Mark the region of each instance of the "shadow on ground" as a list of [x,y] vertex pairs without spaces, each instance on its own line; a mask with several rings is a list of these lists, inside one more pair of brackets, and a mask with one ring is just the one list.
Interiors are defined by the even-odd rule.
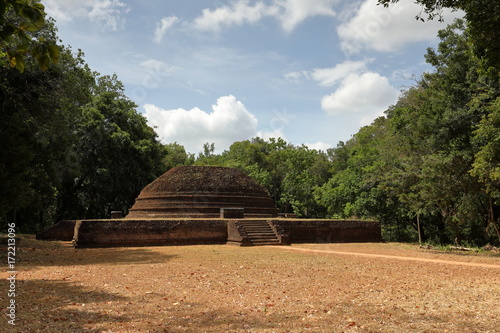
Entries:
[[[164,263],[177,256],[158,253],[148,248],[110,248],[74,249],[69,242],[47,241],[41,241],[35,240],[33,235],[26,236],[22,235],[16,246],[16,255],[17,267],[22,270],[45,266],[64,266],[102,264],[106,265],[127,264],[145,264]],[[2,261],[6,261],[5,257]]]
[[[70,282],[49,280],[18,280],[16,288],[16,317],[15,326],[7,325],[11,330],[5,331],[20,332],[95,332],[91,330],[85,330],[91,327],[102,326],[109,322],[126,322],[130,320],[128,313],[107,313],[90,309],[94,305],[102,306],[114,302],[124,302],[126,298],[107,292],[90,290],[85,287]],[[4,306],[9,302],[7,294],[1,293],[0,300],[2,307],[2,312],[6,310]],[[6,281],[1,281],[3,291],[6,287]],[[95,331],[101,333],[101,329]],[[8,318],[4,314],[2,317]]]

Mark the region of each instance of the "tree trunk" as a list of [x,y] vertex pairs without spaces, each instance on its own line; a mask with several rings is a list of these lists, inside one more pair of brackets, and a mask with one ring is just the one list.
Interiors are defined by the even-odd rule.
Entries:
[[417,225],[418,233],[419,245],[422,245],[421,228],[420,225],[420,213],[417,213]]
[[490,200],[489,219],[489,223],[493,226],[495,230],[499,241],[500,241],[500,217],[497,218],[496,214],[495,213],[495,206],[492,198],[490,196]]

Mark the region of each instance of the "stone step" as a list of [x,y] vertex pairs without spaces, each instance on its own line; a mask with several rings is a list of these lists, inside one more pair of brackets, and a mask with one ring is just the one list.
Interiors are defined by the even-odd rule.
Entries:
[[279,245],[279,241],[277,240],[252,240],[252,244],[255,245]]
[[268,225],[242,225],[246,228],[250,228],[250,229],[254,228],[261,229],[273,229]]
[[270,228],[269,224],[264,224],[248,223],[249,224],[245,223],[241,223],[239,224],[245,227],[256,228]]
[[239,223],[244,229],[249,238],[252,245],[279,245],[280,241],[272,228],[267,221],[263,220],[240,220]]
[[268,235],[275,236],[274,232],[270,231],[266,232],[253,232],[246,230],[246,233],[250,235],[260,236],[264,236]]
[[270,226],[266,224],[265,225],[263,224],[240,224],[246,227],[263,227],[270,228]]
[[247,232],[248,237],[252,239],[267,238],[272,238],[277,239],[276,235],[272,234],[274,235],[268,234],[264,235],[260,234],[261,235],[257,234],[248,234]]
[[271,230],[250,230],[246,229],[244,230],[248,233],[247,234],[251,233],[252,234],[269,234],[274,235],[274,232]]
[[273,229],[268,227],[267,228],[261,227],[245,227],[245,226],[243,227],[247,230],[251,230],[260,231],[258,230],[271,231],[272,233]]

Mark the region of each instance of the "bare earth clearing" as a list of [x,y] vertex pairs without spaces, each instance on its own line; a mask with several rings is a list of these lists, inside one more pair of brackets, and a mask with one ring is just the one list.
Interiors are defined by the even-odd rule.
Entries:
[[[17,252],[17,280],[16,291],[17,317],[16,326],[7,325],[7,317],[3,314],[0,331],[5,332],[384,332],[500,332],[500,259],[499,255],[441,253],[403,244],[303,244],[284,247],[257,247],[243,248],[224,245],[91,249],[73,249],[67,243],[35,241],[32,236],[23,236]],[[4,312],[7,305],[7,274],[4,268],[0,277],[0,301]]]

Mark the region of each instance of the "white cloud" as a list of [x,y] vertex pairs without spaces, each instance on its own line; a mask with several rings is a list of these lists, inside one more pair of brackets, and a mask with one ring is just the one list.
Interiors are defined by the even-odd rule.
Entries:
[[196,18],[194,22],[195,28],[199,30],[206,30],[219,31],[222,25],[229,27],[246,23],[254,23],[260,20],[262,17],[271,15],[273,11],[272,7],[267,6],[261,2],[251,5],[249,4],[249,0],[241,0],[230,6],[223,6],[212,10],[203,8],[202,15]]
[[68,22],[72,20],[72,14],[73,14],[82,7],[80,1],[70,0],[45,0],[43,3],[45,7],[45,10],[48,15],[53,18],[58,22]]
[[224,27],[229,27],[255,23],[266,17],[272,17],[279,21],[283,30],[289,33],[294,30],[296,26],[308,18],[315,16],[335,16],[335,12],[332,7],[339,0],[311,0],[307,1],[301,0],[273,0],[271,4],[267,5],[260,1],[253,3],[248,0],[239,0],[230,5],[222,6],[215,9],[204,9],[201,15],[194,20],[193,24],[196,29],[207,31],[218,31]]
[[357,73],[366,68],[366,61],[346,61],[340,64],[339,64],[332,68],[314,69],[310,76],[322,86],[332,86],[338,83],[348,76],[353,73]]
[[257,126],[258,120],[252,113],[248,111],[244,105],[233,96],[229,95],[218,98],[216,104],[212,106],[213,111],[209,113],[197,108],[186,110],[181,108],[172,110],[164,110],[154,105],[148,104],[144,106],[146,118],[151,126],[155,126],[157,132],[164,143],[177,142],[185,147],[187,151],[195,153],[201,151],[204,143],[215,143],[216,150],[227,149],[233,142],[253,138],[257,133]]
[[45,0],[44,2],[46,12],[58,22],[68,22],[73,20],[76,18],[86,18],[103,29],[107,30],[116,31],[123,29],[126,21],[124,15],[130,11],[130,7],[125,3],[119,0],[89,0],[85,1],[77,0]]
[[102,27],[114,31],[120,30],[124,27],[125,23],[125,19],[121,14],[126,13],[130,10],[126,4],[118,0],[106,0],[104,1],[98,1],[90,2],[90,9],[88,13],[89,19]]
[[331,94],[324,97],[321,102],[322,109],[331,115],[350,113],[355,113],[370,114],[377,113],[384,110],[396,101],[398,94],[397,90],[391,86],[387,78],[373,72],[368,72],[361,74],[351,74],[344,79],[338,89]]
[[181,68],[177,66],[170,66],[163,62],[153,59],[147,59],[138,64],[138,65],[146,71],[142,77],[142,86],[147,89],[154,89],[158,88],[165,79],[171,75],[175,71],[181,70]]
[[277,0],[273,3],[281,9],[277,12],[276,17],[281,23],[283,30],[289,33],[295,29],[295,27],[308,18],[316,16],[335,16],[336,14],[332,7],[336,3],[339,1],[335,0],[310,0],[306,1],[302,0]]
[[285,76],[283,76],[286,82],[288,82],[296,84],[300,83],[303,77],[308,77],[309,75],[310,74],[306,71],[297,71],[293,72],[290,72],[283,75]]
[[170,16],[168,17],[163,17],[157,25],[157,27],[155,30],[154,37],[154,41],[158,43],[162,41],[163,37],[167,31],[169,29],[176,23],[180,20],[175,16]]
[[369,70],[366,66],[375,59],[368,59],[361,61],[346,61],[330,68],[319,68],[308,71],[301,71],[291,72],[283,76],[289,82],[297,83],[302,79],[311,79],[318,83],[318,85],[326,87],[334,87],[334,91],[330,94],[323,97],[321,101],[321,107],[328,115],[351,114],[358,114],[361,126],[368,124],[375,118],[380,115],[391,105],[395,103],[399,94],[397,90],[392,86],[387,78]]
[[388,9],[377,5],[377,1],[371,0],[365,0],[355,13],[351,13],[351,15],[343,15],[349,18],[336,29],[341,39],[341,48],[348,53],[357,53],[364,49],[370,49],[378,51],[387,52],[394,51],[409,43],[431,40],[435,38],[438,30],[442,29],[456,17],[462,17],[464,13],[458,12],[452,12],[445,8],[444,13],[446,24],[437,21],[437,20],[422,22],[416,20],[414,17],[422,11],[420,5],[407,1],[403,1],[390,5]]
[[320,150],[325,152],[329,149],[334,147],[333,146],[327,143],[320,141],[318,141],[314,143],[305,143],[304,145],[311,149]]

